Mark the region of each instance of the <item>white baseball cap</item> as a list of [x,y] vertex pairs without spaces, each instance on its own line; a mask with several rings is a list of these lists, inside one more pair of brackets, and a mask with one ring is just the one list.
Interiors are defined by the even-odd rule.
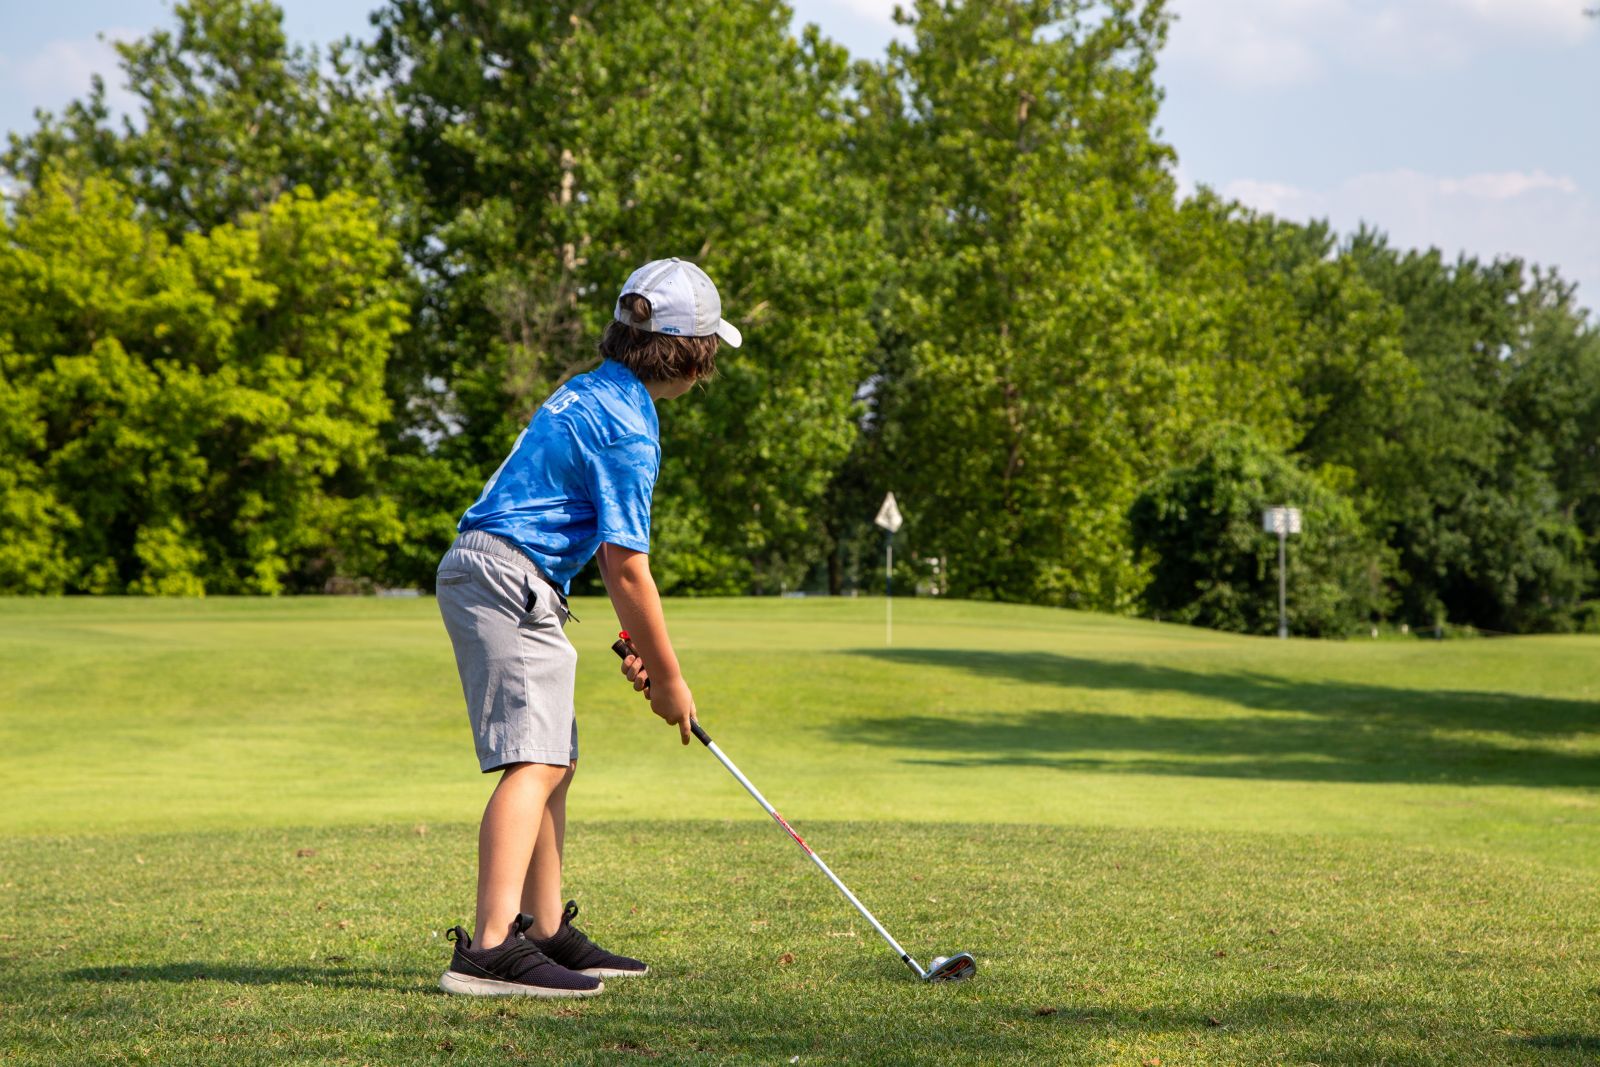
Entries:
[[[632,273],[621,290],[614,312],[617,321],[645,331],[674,335],[705,336],[714,334],[736,349],[742,342],[742,335],[736,327],[722,319],[720,296],[710,278],[695,264],[674,258],[651,261]],[[636,321],[623,306],[620,297],[636,293],[650,302],[651,318]]]

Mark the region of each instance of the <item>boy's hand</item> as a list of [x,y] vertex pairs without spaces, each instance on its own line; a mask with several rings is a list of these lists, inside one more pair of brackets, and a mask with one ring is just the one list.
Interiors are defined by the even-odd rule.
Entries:
[[627,631],[623,631],[611,648],[622,660],[622,671],[637,691],[641,691],[650,700],[653,712],[669,723],[679,726],[683,744],[688,745],[696,718],[692,695],[681,677],[658,686],[653,686],[640,658],[630,642]]
[[630,651],[624,658],[621,667],[622,672],[633,685],[636,692],[645,692],[650,686],[649,674],[644,667],[643,661],[634,653]]
[[691,692],[683,680],[679,678],[668,682],[656,682],[652,684],[649,695],[652,711],[668,723],[677,725],[680,730],[682,743],[688,745],[692,736],[691,727],[695,719],[695,706]]

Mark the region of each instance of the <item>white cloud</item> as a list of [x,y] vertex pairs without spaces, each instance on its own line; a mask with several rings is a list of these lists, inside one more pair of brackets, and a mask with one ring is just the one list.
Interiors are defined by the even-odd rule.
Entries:
[[1583,9],[1585,5],[1572,3],[1568,0],[1448,0],[1447,6],[1458,10],[1482,24],[1561,39],[1571,42],[1582,39],[1588,27]]
[[1460,179],[1440,179],[1439,190],[1447,194],[1459,193],[1490,200],[1508,200],[1540,189],[1552,189],[1569,195],[1580,192],[1576,183],[1569,177],[1553,177],[1540,170],[1530,173],[1512,172],[1479,174]]
[[1172,5],[1177,17],[1165,55],[1173,63],[1206,67],[1211,74],[1232,85],[1274,87],[1316,80],[1323,68],[1310,29],[1329,17],[1328,8],[1340,6],[1338,0],[1178,0]]
[[1553,176],[1542,171],[1473,174],[1461,177],[1434,176],[1407,169],[1356,175],[1327,190],[1249,179],[1228,182],[1218,192],[1260,210],[1293,220],[1328,218],[1339,232],[1349,233],[1364,222],[1387,233],[1393,245],[1405,248],[1439,248],[1451,257],[1462,252],[1487,260],[1502,255],[1517,256],[1534,263],[1558,268],[1564,279],[1578,283],[1580,303],[1600,310],[1600,208],[1571,177]]
[[895,8],[899,6],[910,8],[912,0],[873,0],[831,0],[830,6],[847,13],[889,26],[893,25],[893,16]]
[[1535,48],[1564,47],[1582,43],[1594,31],[1595,20],[1584,17],[1582,0],[1413,0],[1403,5],[1384,0],[1174,0],[1177,17],[1167,52],[1169,61],[1202,69],[1211,76],[1239,87],[1279,87],[1317,81],[1335,61],[1362,67],[1393,67],[1408,70],[1460,65],[1482,54],[1515,45]]
[[914,0],[789,0],[794,13],[793,27],[797,30],[807,23],[815,23],[821,26],[827,36],[846,47],[857,57],[864,58],[881,56],[892,40],[908,40],[907,30],[894,22],[895,6],[911,9]]
[[1277,215],[1296,218],[1315,213],[1322,201],[1316,194],[1292,185],[1248,179],[1241,179],[1229,183],[1220,190],[1227,198],[1239,201],[1257,210]]
[[58,111],[71,100],[86,97],[91,87],[92,76],[98,73],[105,80],[107,101],[114,113],[131,110],[137,101],[121,82],[121,72],[112,42],[135,39],[143,35],[142,31],[126,28],[113,28],[96,37],[52,40],[28,57],[5,62],[3,70],[6,80],[16,86],[38,107]]
[[1172,170],[1172,174],[1177,195],[1181,199],[1186,199],[1195,193],[1197,186],[1195,178],[1186,165],[1184,157],[1180,156],[1175,160]]
[[853,26],[886,34],[895,28],[893,15],[897,5],[910,10],[913,0],[791,0],[796,25],[813,22],[832,28],[847,28]]

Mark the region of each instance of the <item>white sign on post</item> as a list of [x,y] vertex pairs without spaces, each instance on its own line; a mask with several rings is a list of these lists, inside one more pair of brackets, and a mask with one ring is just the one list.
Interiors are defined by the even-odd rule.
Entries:
[[1274,506],[1263,510],[1263,530],[1268,533],[1297,534],[1301,533],[1301,512],[1299,508]]
[[1301,534],[1301,512],[1297,507],[1273,506],[1263,510],[1263,530],[1278,536],[1279,608],[1279,620],[1278,635],[1280,639],[1286,639],[1288,635],[1286,604],[1286,541],[1288,534]]
[[892,493],[888,492],[874,520],[875,524],[888,532],[889,536],[886,541],[886,645],[892,644],[892,601],[893,535],[903,526],[903,519]]
[[892,534],[898,531],[903,524],[903,518],[897,506],[893,492],[888,492],[874,520],[875,524]]

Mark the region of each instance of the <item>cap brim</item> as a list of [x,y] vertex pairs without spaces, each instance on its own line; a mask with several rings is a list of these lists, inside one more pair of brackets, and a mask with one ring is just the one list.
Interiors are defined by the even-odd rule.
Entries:
[[736,327],[724,320],[720,319],[714,333],[731,347],[738,348],[742,343],[742,334]]

